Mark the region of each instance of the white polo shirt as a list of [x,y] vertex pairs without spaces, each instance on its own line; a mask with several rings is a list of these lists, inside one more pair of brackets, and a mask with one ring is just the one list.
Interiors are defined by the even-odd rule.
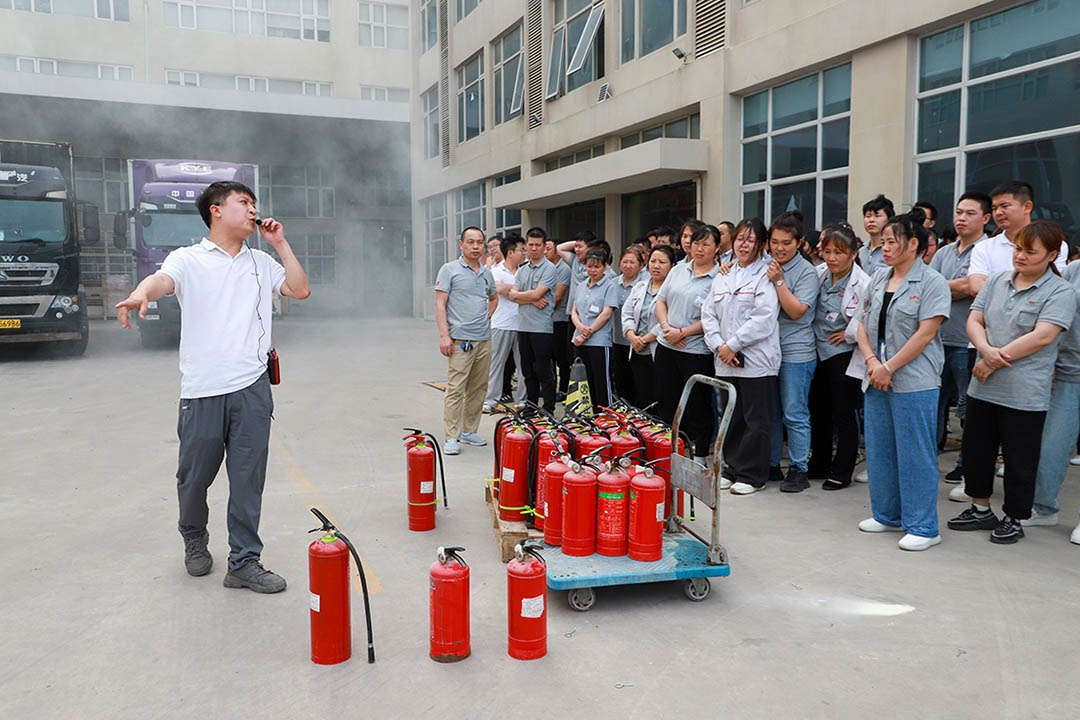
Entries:
[[235,257],[204,237],[199,244],[174,250],[165,258],[160,270],[174,281],[175,293],[182,311],[179,365],[182,375],[181,398],[190,399],[222,395],[246,388],[254,383],[266,370],[266,355],[271,345],[272,295],[279,292],[285,278],[284,267],[265,252],[244,246]]
[[[1014,270],[1013,259],[1014,246],[1002,232],[996,236],[983,239],[976,244],[972,251],[968,272],[968,276],[978,274],[988,278],[996,273]],[[1068,252],[1067,248],[1063,247],[1054,263],[1061,274],[1065,270]]]
[[[504,331],[516,331],[518,327],[518,305],[503,295],[498,295],[498,303],[496,309],[490,318],[491,328]],[[500,262],[491,268],[492,275],[496,283],[501,283],[513,285],[515,281],[515,275],[505,267],[505,262]]]

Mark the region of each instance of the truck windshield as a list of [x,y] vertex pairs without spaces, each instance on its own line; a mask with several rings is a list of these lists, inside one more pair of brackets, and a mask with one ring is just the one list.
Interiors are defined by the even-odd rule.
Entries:
[[151,225],[143,228],[143,237],[146,247],[167,248],[183,247],[199,243],[202,238],[207,236],[208,231],[199,213],[167,212],[149,212],[152,219]]
[[60,244],[64,242],[67,232],[63,202],[53,200],[0,199],[0,243],[9,243],[27,241],[35,239],[40,242]]

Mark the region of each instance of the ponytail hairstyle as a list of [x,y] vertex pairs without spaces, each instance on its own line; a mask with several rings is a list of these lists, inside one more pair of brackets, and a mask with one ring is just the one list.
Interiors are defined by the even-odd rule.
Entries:
[[799,210],[793,210],[784,213],[774,219],[768,230],[768,234],[770,238],[773,231],[778,230],[791,233],[797,242],[801,241],[803,236],[803,228],[804,216]]
[[1055,254],[1054,259],[1050,262],[1049,267],[1054,273],[1060,276],[1060,272],[1054,263],[1064,247],[1067,253],[1068,247],[1064,233],[1057,223],[1044,220],[1036,220],[1019,230],[1014,240],[1014,244],[1020,247],[1027,252],[1033,252],[1036,239],[1047,251]]
[[892,228],[894,235],[898,239],[903,238],[905,242],[913,239],[917,241],[916,257],[921,257],[928,247],[929,237],[929,230],[923,224],[927,217],[925,211],[920,207],[913,207],[908,213],[892,216],[885,225],[886,228]]
[[825,226],[821,232],[818,246],[822,250],[828,245],[832,244],[846,253],[853,254],[857,253],[859,246],[859,242],[858,238],[849,224],[845,223],[834,223]]

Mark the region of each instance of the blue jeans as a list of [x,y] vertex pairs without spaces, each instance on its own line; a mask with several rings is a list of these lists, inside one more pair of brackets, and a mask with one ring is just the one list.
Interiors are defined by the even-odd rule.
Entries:
[[1059,381],[1054,383],[1043,431],[1033,507],[1036,513],[1044,515],[1056,513],[1059,509],[1057,495],[1065,477],[1068,464],[1080,426],[1080,383]]
[[[941,385],[938,406],[937,440],[939,444],[944,441],[947,427],[947,416],[949,403],[954,392],[957,394],[957,414],[963,422],[964,400],[971,377],[969,366],[969,351],[967,347],[951,346],[944,346],[945,360],[941,377]],[[963,467],[963,457],[961,452],[957,461],[957,467]]]
[[808,461],[811,442],[809,405],[808,400],[810,387],[817,363],[817,359],[806,362],[798,363],[782,362],[779,373],[779,411],[775,413],[772,421],[771,466],[779,466],[783,445],[782,421],[788,432],[788,451],[791,467],[806,472],[808,468]]
[[939,475],[935,437],[937,404],[939,393],[937,389],[910,393],[884,392],[870,387],[865,393],[866,450],[869,487],[873,517],[882,524],[902,528],[909,534],[924,537],[938,536],[937,492]]

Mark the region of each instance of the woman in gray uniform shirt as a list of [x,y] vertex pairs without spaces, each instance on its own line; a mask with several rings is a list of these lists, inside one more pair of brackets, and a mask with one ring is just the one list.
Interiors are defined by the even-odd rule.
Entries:
[[922,211],[890,218],[882,233],[883,256],[888,267],[878,270],[872,279],[858,333],[859,350],[867,365],[867,379],[863,381],[865,412],[865,439],[873,516],[859,523],[859,529],[865,532],[905,531],[898,544],[902,550],[922,551],[939,543],[937,504],[938,471],[936,439],[936,414],[944,352],[937,329],[950,313],[950,290],[944,278],[920,260],[929,239]]
[[[991,529],[990,542],[1002,544],[1014,543],[1024,536],[1020,521],[1030,517],[1040,459],[1040,446],[1051,394],[1051,386],[1062,330],[1068,330],[1076,314],[1076,293],[1052,264],[1064,245],[1064,235],[1055,223],[1038,220],[1019,230],[1014,238],[1013,271],[991,275],[973,302],[967,324],[968,335],[979,354],[969,386],[963,441],[965,481],[973,505],[947,523],[952,530]],[[990,508],[989,499],[992,493],[999,445],[1005,461],[1003,517],[999,520]],[[1072,439],[1064,441],[1065,454],[1071,448]]]
[[[690,244],[690,261],[678,264],[669,274],[656,298],[655,309],[661,331],[654,359],[655,385],[659,397],[661,418],[670,424],[685,383],[694,374],[713,375],[712,355],[704,341],[701,319],[701,308],[719,268],[714,258],[719,239],[719,230],[707,224],[694,232]],[[709,452],[715,429],[715,414],[709,399],[709,389],[699,386],[694,389],[687,402],[681,427],[685,429],[694,445],[694,457],[703,464]]]
[[630,364],[634,379],[637,407],[644,409],[657,401],[657,395],[654,388],[653,361],[657,337],[655,333],[658,323],[654,309],[656,296],[676,262],[674,250],[670,246],[659,245],[649,253],[648,267],[649,277],[635,285],[621,310],[622,332],[629,341],[631,347]]

